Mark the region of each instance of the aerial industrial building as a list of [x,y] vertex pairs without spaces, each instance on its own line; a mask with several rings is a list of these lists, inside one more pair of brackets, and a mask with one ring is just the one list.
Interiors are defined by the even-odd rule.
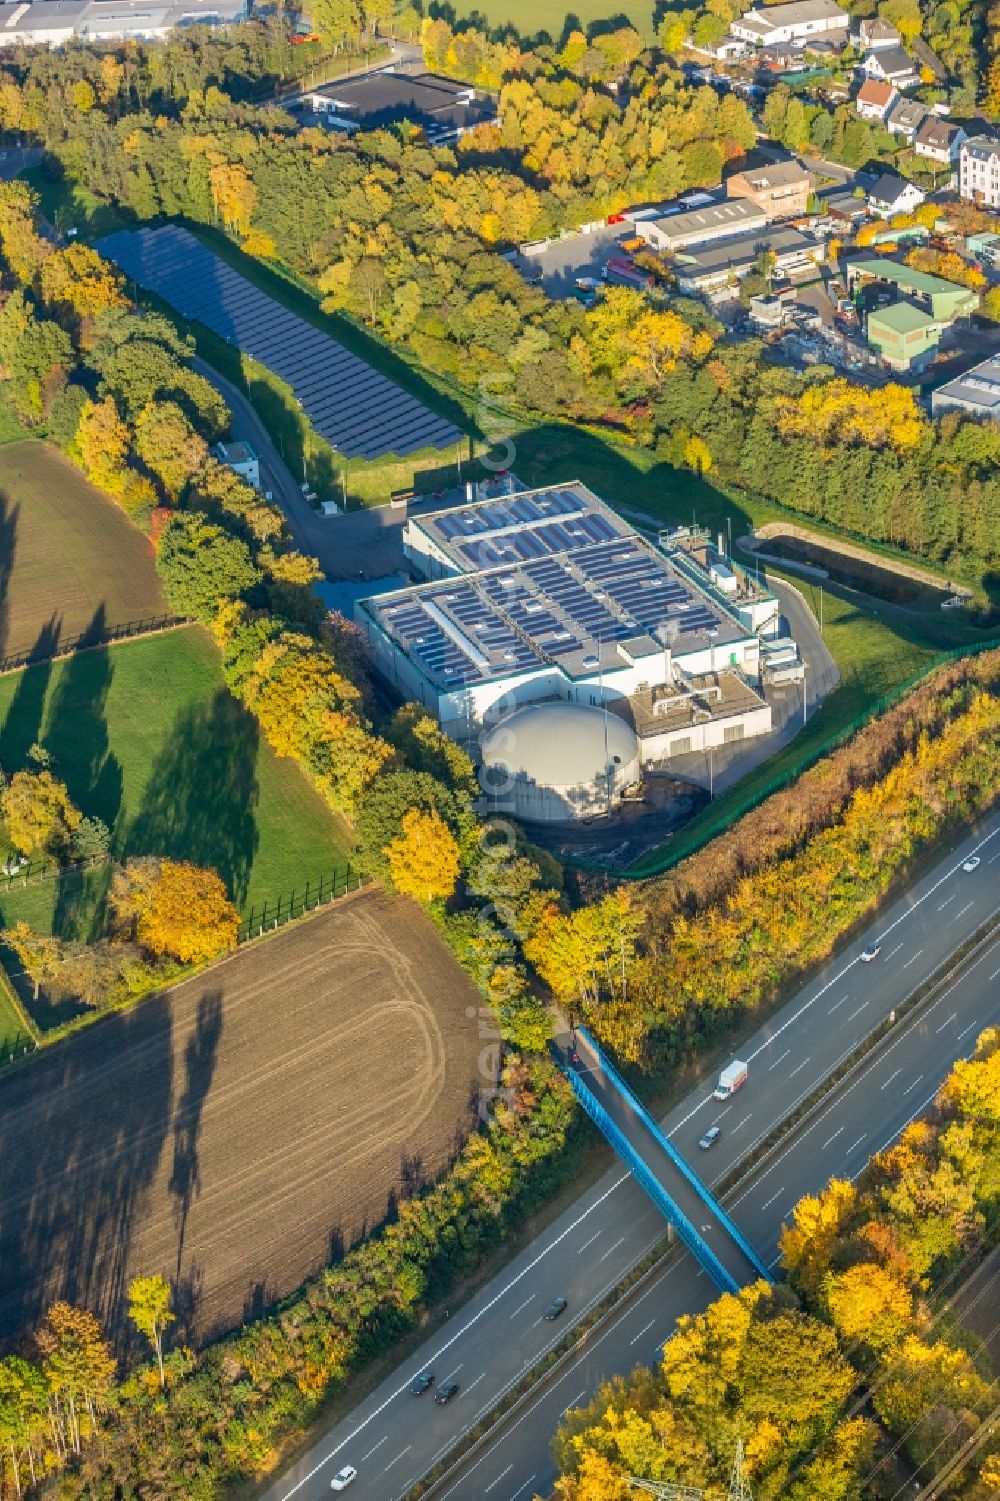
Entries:
[[572,482],[410,517],[404,531],[404,553],[423,583],[359,601],[355,617],[369,642],[377,670],[403,697],[426,704],[452,738],[480,749],[487,767],[507,766],[523,817],[569,817],[617,798],[642,764],[768,732],[771,709],[761,691],[761,638],[779,634],[778,600],[728,565],[720,551],[709,549],[701,563],[677,541],[654,545],[638,534],[583,484]]
[[155,39],[164,37],[173,29],[199,23],[213,25],[236,23],[247,18],[249,0],[27,0],[23,3],[0,3],[0,47],[43,45],[53,48],[64,46],[75,39],[96,42],[133,38]]

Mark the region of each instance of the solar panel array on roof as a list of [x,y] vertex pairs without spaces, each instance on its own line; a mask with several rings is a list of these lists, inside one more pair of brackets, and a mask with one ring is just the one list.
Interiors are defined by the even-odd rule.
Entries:
[[331,338],[259,290],[183,228],[167,226],[133,232],[119,231],[96,243],[99,252],[115,262],[128,277],[160,296],[186,318],[196,320],[268,368],[290,386],[316,431],[346,458],[376,459],[391,454],[403,456],[425,448],[442,448],[459,442],[462,436],[459,430]]

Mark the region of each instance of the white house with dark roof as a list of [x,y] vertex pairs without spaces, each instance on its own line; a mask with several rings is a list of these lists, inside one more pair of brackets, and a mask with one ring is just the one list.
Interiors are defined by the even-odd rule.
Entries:
[[901,47],[893,46],[875,50],[866,54],[861,63],[861,71],[868,77],[891,83],[898,89],[903,90],[916,85],[919,81],[919,76],[914,62]]
[[904,139],[909,145],[913,142],[920,128],[929,115],[924,105],[916,101],[900,96],[890,109],[885,118],[886,128],[893,134]]
[[966,141],[967,135],[962,126],[942,119],[931,114],[923,123],[917,133],[914,142],[915,154],[941,165],[954,165],[958,160],[962,144]]
[[878,50],[890,47],[900,47],[902,40],[901,35],[897,28],[879,16],[866,18],[860,21],[857,34],[857,45],[862,52]]
[[917,206],[925,201],[926,194],[913,183],[894,174],[886,173],[880,177],[869,191],[867,200],[870,210],[879,217],[890,218],[900,214],[911,213]]

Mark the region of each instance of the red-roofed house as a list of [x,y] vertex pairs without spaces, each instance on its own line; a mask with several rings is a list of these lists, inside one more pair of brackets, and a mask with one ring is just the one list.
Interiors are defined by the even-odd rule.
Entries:
[[855,99],[856,112],[864,118],[882,122],[897,98],[896,88],[890,83],[874,79],[865,79]]

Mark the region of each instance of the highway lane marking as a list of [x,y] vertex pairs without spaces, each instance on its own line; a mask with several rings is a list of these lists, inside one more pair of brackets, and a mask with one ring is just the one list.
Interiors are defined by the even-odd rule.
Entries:
[[793,1070],[789,1073],[788,1077],[789,1079],[793,1077],[800,1071],[808,1065],[811,1059],[808,1057]]
[[850,998],[846,995],[832,1007],[831,1007],[828,1014],[831,1015],[844,1004]]
[[752,1112],[750,1112],[739,1122],[731,1128],[731,1132],[735,1132],[741,1129],[752,1116]]
[[[1000,834],[999,827],[991,831],[965,854],[931,886],[884,929],[882,936],[883,943],[898,926],[916,913],[921,906],[958,872],[964,860],[984,847]],[[810,1000],[806,1002],[757,1048],[747,1055],[747,1062],[752,1062],[771,1045],[859,962],[859,955],[846,964],[843,970],[829,980]],[[710,1094],[697,1103],[667,1134],[670,1139],[713,1098]],[[924,949],[919,949],[903,967],[907,968],[922,955]],[[988,863],[1000,858],[999,851]]]
[[[540,1249],[537,1254],[441,1345],[423,1364],[428,1366],[450,1349],[479,1322],[515,1287],[534,1271],[560,1244],[629,1181],[630,1174],[622,1173],[551,1241]],[[375,1409],[361,1420],[305,1473],[280,1494],[280,1501],[289,1501],[362,1432],[395,1400],[409,1390],[412,1376],[387,1395]],[[810,1000],[806,1002],[773,1034],[749,1056],[748,1062],[758,1056],[796,1021],[856,963],[855,958]],[[961,863],[960,859],[955,867],[944,874],[886,929],[883,937],[909,917],[957,871]],[[668,1134],[673,1137],[712,1097],[707,1095]],[[1000,825],[963,855],[962,859],[982,849],[1000,834]],[[981,1024],[978,1020],[965,1029],[961,1036]],[[1000,858],[999,852],[987,861],[991,864]],[[788,1147],[782,1157],[797,1148]],[[921,956],[921,949],[910,962]]]
[[655,1319],[651,1319],[635,1337],[629,1341],[629,1346],[632,1347],[653,1327],[656,1321]]
[[464,1388],[465,1392],[467,1393],[473,1389],[477,1384],[485,1378],[487,1373],[484,1371]]
[[[623,1173],[548,1244],[544,1247],[507,1283],[474,1314],[435,1352],[425,1361],[422,1368],[431,1367],[487,1314],[519,1283],[533,1272],[542,1261],[631,1178],[631,1173]],[[394,1401],[409,1390],[412,1376],[393,1391],[369,1414],[358,1423],[341,1441],[337,1443],[286,1491],[282,1493],[281,1501],[289,1501],[347,1446]]]
[[578,1249],[577,1254],[581,1254],[600,1237],[603,1231],[599,1230],[592,1236]]
[[384,1443],[388,1442],[389,1436],[387,1433],[374,1447],[361,1457],[360,1463],[366,1462]]
[[384,1474],[395,1465],[398,1461],[404,1457],[406,1453],[410,1451],[412,1445],[407,1445],[385,1468],[381,1473]]
[[989,977],[989,979],[992,980],[996,978],[1000,973],[1000,969],[996,969]]
[[440,1380],[442,1381],[438,1384],[445,1384],[463,1368],[461,1363]]
[[511,1463],[497,1476],[497,1478],[484,1488],[484,1495],[496,1487],[514,1468],[513,1463]]
[[524,1310],[528,1305],[537,1295],[537,1293],[532,1293],[525,1299],[523,1303],[516,1308],[509,1316],[509,1320],[513,1320],[518,1314]]
[[531,1484],[535,1478],[535,1471],[528,1479],[509,1499],[509,1501],[517,1501],[517,1499]]
[[954,900],[956,899],[958,894],[957,892],[953,892],[943,903],[938,906],[937,911],[941,911]]
[[924,1076],[922,1074],[917,1076],[907,1088],[903,1092],[903,1097],[905,1097],[912,1089],[916,1087]]
[[994,863],[996,860],[1000,859],[1000,851],[998,853],[988,859],[987,863],[990,864]]
[[900,1067],[895,1070],[883,1084],[880,1089],[884,1091],[902,1071],[902,1067]]
[[870,1001],[865,1001],[850,1014],[847,1020],[851,1020],[858,1016],[868,1005]]
[[785,1059],[791,1055],[791,1049],[789,1049],[784,1053],[769,1066],[769,1071],[773,1071],[773,1069],[779,1066]]
[[624,1243],[625,1237],[623,1236],[610,1247],[599,1259],[599,1264],[605,1260]]
[[952,921],[956,921],[959,919],[974,906],[974,901],[970,901],[967,905],[958,911],[955,915]]
[[939,1034],[941,1032],[949,1025],[957,1019],[957,1013],[952,1013],[947,1020],[935,1029],[935,1034]]
[[764,1204],[761,1207],[762,1212],[771,1206],[784,1192],[784,1187],[782,1187]]
[[821,1150],[825,1150],[828,1146],[842,1134],[846,1128],[844,1125],[837,1129],[823,1144]]
[[848,1155],[856,1149],[861,1143],[865,1141],[867,1133],[864,1133],[846,1149],[846,1155]]
[[[978,1020],[976,1020],[963,1029],[956,1037],[956,1041],[961,1040],[969,1032],[979,1026]],[[989,978],[992,979],[998,974],[1000,974],[1000,970],[998,970]]]
[[[936,1097],[938,1092],[938,1087],[927,1098],[918,1105],[911,1114],[887,1139],[874,1155],[876,1156],[885,1151],[917,1116],[921,1114]],[[864,1164],[856,1173],[851,1175],[852,1181],[858,1177],[868,1164]]]
[[587,1389],[584,1388],[571,1399],[563,1410],[562,1414],[563,1416],[576,1406],[580,1398],[587,1394]]
[[896,954],[901,951],[905,944],[899,943],[886,957],[887,960],[892,958]]

